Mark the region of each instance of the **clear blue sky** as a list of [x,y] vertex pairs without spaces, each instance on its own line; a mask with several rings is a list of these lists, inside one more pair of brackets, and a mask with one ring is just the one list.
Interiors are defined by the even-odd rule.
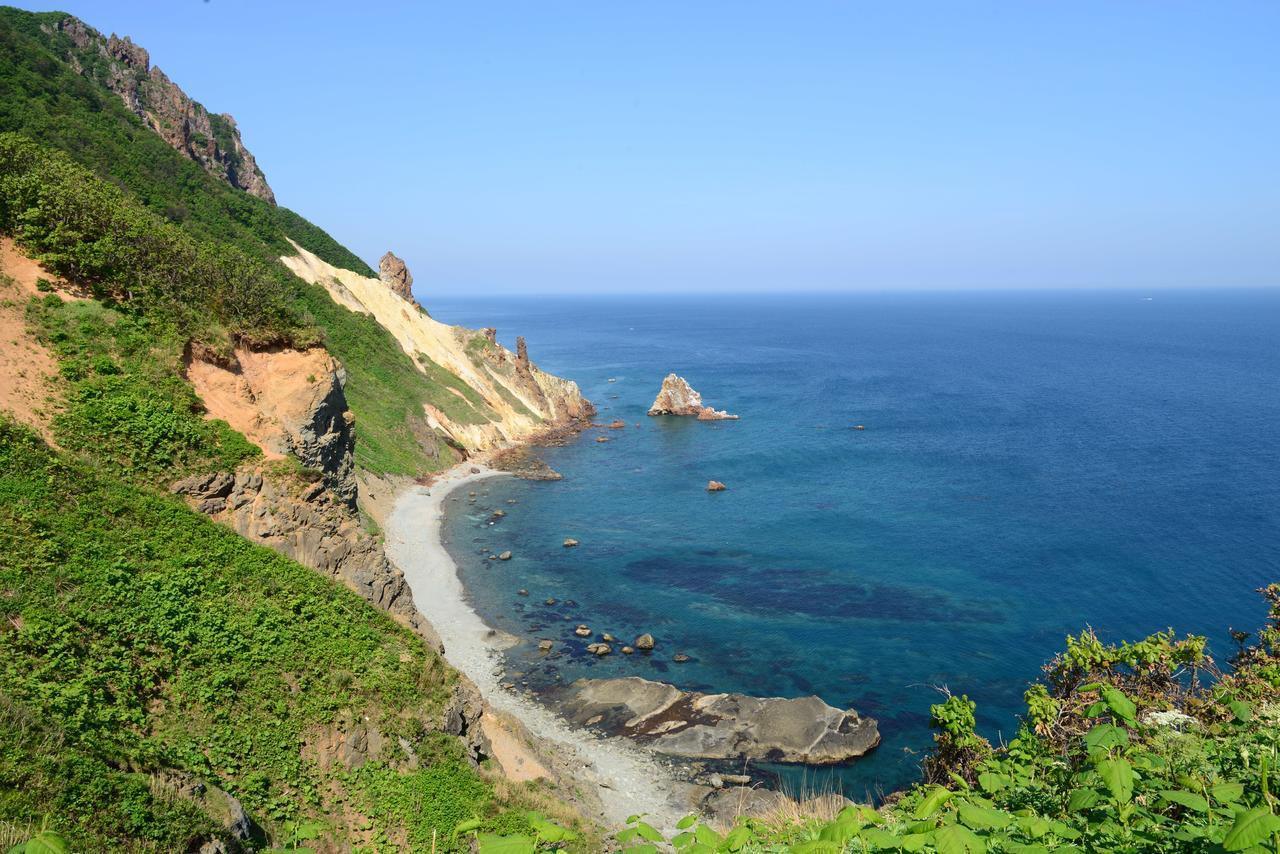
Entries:
[[101,30],[131,35],[171,77],[212,110],[232,112],[282,204],[303,213],[371,262],[391,247],[409,261],[419,294],[493,292],[1280,285],[1280,2],[959,2],[525,0],[433,2],[243,2],[239,0],[67,0],[24,6],[70,10]]

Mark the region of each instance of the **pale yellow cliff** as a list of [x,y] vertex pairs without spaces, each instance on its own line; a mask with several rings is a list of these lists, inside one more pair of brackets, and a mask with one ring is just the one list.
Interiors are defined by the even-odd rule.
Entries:
[[[392,290],[385,282],[331,265],[294,243],[297,254],[280,259],[288,268],[306,282],[323,286],[337,303],[355,312],[369,314],[387,329],[418,368],[433,379],[441,368],[473,390],[484,403],[467,421],[451,417],[430,403],[424,406],[429,423],[470,451],[490,450],[532,436],[553,423],[588,417],[594,412],[574,382],[545,373],[530,362],[524,352],[514,353],[497,343],[490,331],[473,330],[442,323],[430,317],[425,310]],[[447,389],[464,401],[464,393],[446,385]]]

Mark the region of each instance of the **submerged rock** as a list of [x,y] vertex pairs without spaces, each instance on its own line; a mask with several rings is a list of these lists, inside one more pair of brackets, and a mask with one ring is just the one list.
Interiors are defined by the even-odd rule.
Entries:
[[820,765],[839,764],[858,758],[876,746],[880,739],[876,722],[853,711],[836,709],[815,696],[792,699],[752,697],[740,694],[708,694],[681,691],[673,686],[636,677],[577,681],[567,689],[562,706],[567,717],[580,724],[598,715],[609,732],[634,738],[665,754],[708,760],[749,760]]
[[664,379],[660,390],[648,412],[650,416],[672,415],[677,416],[695,417],[700,420],[731,420],[739,417],[723,411],[718,411],[702,403],[701,395],[691,387],[687,381],[673,372]]
[[579,541],[575,539],[571,538],[566,538],[563,543],[563,547],[568,548],[575,547],[579,545]]
[[637,637],[633,643],[636,649],[648,651],[654,649],[655,645],[655,640],[653,636],[647,632]]

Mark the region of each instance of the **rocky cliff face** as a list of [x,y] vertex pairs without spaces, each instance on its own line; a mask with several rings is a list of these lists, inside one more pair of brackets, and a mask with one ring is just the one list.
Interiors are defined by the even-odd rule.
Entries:
[[718,411],[702,403],[701,395],[691,387],[685,379],[671,372],[664,380],[655,401],[648,411],[648,415],[653,416],[669,415],[695,417],[701,420],[715,420],[736,419],[737,415],[731,415],[724,411]]
[[321,472],[326,485],[336,497],[354,508],[357,490],[354,472],[353,417],[347,407],[342,385],[342,372],[336,361],[323,349],[255,351],[242,347],[236,349],[231,360],[212,360],[190,353],[185,373],[212,417],[220,418],[258,445],[268,459],[296,458],[304,467]]
[[77,71],[109,89],[120,97],[127,108],[170,145],[230,185],[274,204],[274,194],[251,153],[244,147],[234,119],[228,114],[210,114],[204,106],[190,98],[157,67],[151,65],[148,52],[126,37],[104,36],[75,17],[68,16],[57,23],[57,29],[70,40],[71,48],[67,59]]
[[417,367],[430,377],[436,368],[442,368],[475,392],[474,404],[464,395],[457,395],[460,407],[468,407],[467,418],[453,417],[437,406],[424,407],[429,425],[469,451],[486,451],[543,434],[549,427],[589,418],[595,411],[574,382],[543,372],[530,360],[527,345],[519,337],[515,354],[498,344],[495,329],[473,330],[440,323],[407,298],[394,261],[383,256],[384,277],[376,279],[334,267],[295,244],[297,254],[280,260],[304,281],[325,287],[335,301],[353,311],[371,315],[392,334]]

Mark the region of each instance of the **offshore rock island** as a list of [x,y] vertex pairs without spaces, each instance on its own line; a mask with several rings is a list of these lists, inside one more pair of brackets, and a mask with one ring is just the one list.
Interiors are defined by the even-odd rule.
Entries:
[[648,411],[648,416],[675,416],[694,417],[700,420],[736,420],[739,416],[704,405],[700,394],[692,388],[686,380],[671,372],[663,381],[660,391]]

